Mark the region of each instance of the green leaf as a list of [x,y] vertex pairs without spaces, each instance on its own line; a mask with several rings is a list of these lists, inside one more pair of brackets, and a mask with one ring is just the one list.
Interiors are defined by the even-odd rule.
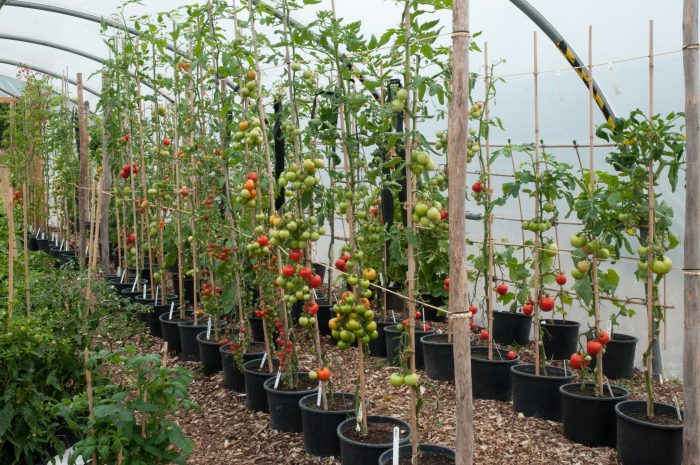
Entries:
[[407,228],[404,228],[404,234],[407,240],[408,244],[412,245],[414,247],[418,247],[419,245],[418,241],[414,233],[414,232]]
[[11,402],[6,402],[2,410],[0,410],[0,437],[4,436],[5,433],[8,429],[11,424],[12,420],[14,416],[14,411],[13,406]]
[[572,286],[572,290],[583,300],[586,305],[590,305],[593,299],[593,295],[592,284],[588,277],[584,277],[583,279],[577,280],[575,284]]

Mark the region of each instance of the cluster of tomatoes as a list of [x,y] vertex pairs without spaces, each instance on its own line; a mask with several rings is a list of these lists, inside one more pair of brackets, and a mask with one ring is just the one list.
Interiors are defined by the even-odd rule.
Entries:
[[419,175],[426,171],[431,171],[435,170],[436,166],[434,161],[428,152],[420,150],[415,150],[411,152],[411,170],[413,174]]
[[331,378],[331,373],[330,369],[324,367],[317,370],[311,370],[308,374],[309,378],[313,381],[319,380],[317,381],[328,382]]
[[[409,331],[409,320],[404,318],[401,322],[396,325],[396,329],[399,331]],[[416,330],[421,331],[430,331],[432,326],[426,323],[424,324],[416,324]],[[422,313],[419,311],[415,311],[415,318],[418,322],[422,317]]]
[[443,209],[441,204],[435,200],[430,206],[424,202],[419,202],[415,205],[412,217],[414,222],[424,228],[440,227],[444,229],[448,227],[445,221],[448,218],[447,211]]
[[292,305],[299,301],[307,302],[311,300],[312,294],[312,289],[318,289],[322,284],[322,279],[320,275],[314,273],[312,269],[299,263],[303,258],[304,255],[302,249],[295,249],[290,252],[289,256],[292,261],[297,263],[284,265],[279,276],[275,279],[275,285],[284,290],[285,294],[284,298],[286,302]]
[[358,300],[355,294],[350,291],[345,291],[342,295],[340,301],[333,306],[333,310],[337,315],[329,321],[329,327],[333,338],[337,340],[337,347],[341,349],[345,349],[359,340],[362,344],[366,344],[380,336],[377,330],[377,324],[374,320],[374,313],[370,308],[370,301],[363,297]]
[[300,317],[298,322],[301,327],[312,327],[316,324],[316,320],[315,316],[318,312],[320,306],[314,301],[310,301],[305,303],[303,310],[304,310],[305,314]]
[[324,164],[323,160],[319,158],[304,158],[301,168],[297,163],[292,163],[280,176],[278,180],[278,184],[280,188],[285,188],[290,191],[312,192],[314,186],[320,183],[320,178],[317,173],[317,169],[322,168]]
[[599,334],[597,338],[594,338],[587,341],[586,353],[577,352],[572,354],[569,361],[572,368],[578,370],[588,367],[593,357],[594,357],[601,353],[610,340],[609,332],[602,330]]
[[275,215],[270,215],[270,224],[272,227],[269,232],[270,236],[269,240],[271,246],[279,246],[284,245],[292,249],[304,249],[309,241],[313,242],[318,241],[321,235],[325,233],[325,229],[318,226],[318,219],[314,215],[307,218],[296,218],[290,211],[281,216]]
[[221,286],[216,286],[211,282],[204,282],[201,287],[201,292],[204,297],[208,298],[212,298],[219,297],[221,294],[222,290]]
[[133,172],[134,175],[138,174],[138,168],[136,164],[134,163],[130,164],[126,163],[128,164],[124,164],[119,174],[123,179],[128,179]]
[[[254,117],[249,120],[246,119],[239,122],[238,128],[239,130],[234,133],[232,147],[235,150],[240,150],[244,147],[256,147],[261,145],[263,141],[263,137],[261,119]],[[253,85],[257,86],[254,80],[247,84],[255,83]]]
[[206,250],[209,255],[222,261],[227,260],[233,255],[233,251],[227,246],[214,243],[209,243]]
[[21,191],[17,190],[13,192],[13,204],[17,204],[21,205],[23,202],[22,198],[21,197]]
[[121,136],[119,140],[122,145],[126,145],[129,142],[130,138],[130,134],[127,129],[125,133]]
[[258,176],[255,172],[251,172],[246,175],[246,180],[240,187],[239,195],[233,198],[240,204],[249,207],[255,207],[256,203],[257,191],[256,189],[258,181]]
[[293,351],[293,343],[290,341],[285,341],[285,332],[282,324],[278,319],[275,323],[275,328],[278,335],[275,341],[277,350],[275,353],[276,358],[279,360],[279,369],[284,372],[285,365],[287,360],[291,359]]

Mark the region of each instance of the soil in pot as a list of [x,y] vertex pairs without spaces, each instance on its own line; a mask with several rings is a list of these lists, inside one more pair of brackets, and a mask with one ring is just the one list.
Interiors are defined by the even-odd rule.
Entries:
[[420,340],[422,347],[426,374],[430,379],[442,381],[454,381],[454,365],[453,344],[448,341],[448,334],[431,334],[422,337]]
[[213,338],[213,330],[210,335],[210,339],[207,339],[207,331],[202,331],[197,336],[197,342],[199,347],[200,357],[203,369],[203,373],[207,376],[217,372],[222,371],[222,361],[219,349],[226,342],[216,341]]
[[[636,347],[638,340],[636,337],[624,334],[614,333],[605,348],[605,352],[603,356],[603,369],[604,375],[611,379],[632,378],[634,365]],[[590,368],[594,369],[596,365],[596,357],[593,357],[590,364]]]
[[572,353],[577,351],[578,346],[580,323],[568,320],[555,320],[542,320],[541,323],[543,337],[542,340],[544,351],[548,359],[561,360],[568,360]]
[[515,365],[511,367],[513,408],[515,413],[522,413],[527,417],[541,418],[560,422],[562,417],[561,406],[561,396],[559,392],[560,385],[571,383],[574,377],[574,372],[557,367],[547,366],[546,370],[541,370],[539,376],[535,375],[535,366],[530,364],[524,365]]
[[273,364],[275,369],[271,372],[268,372],[268,366],[267,362],[263,363],[263,359],[261,358],[244,363],[243,368],[246,398],[246,409],[253,411],[257,411],[268,412],[269,408],[268,405],[267,394],[264,388],[264,382],[268,379],[275,377],[278,365],[278,361],[274,359]]
[[493,327],[493,340],[497,343],[507,345],[525,345],[529,342],[532,319],[532,315],[527,316],[522,313],[513,313],[506,311],[493,311],[494,318]]
[[186,312],[185,319],[180,319],[180,314],[178,309],[174,309],[172,319],[169,318],[169,311],[160,315],[159,319],[163,340],[168,342],[168,348],[170,352],[180,354],[182,350],[179,328],[179,323],[189,320],[193,317],[193,312],[191,311]]
[[196,338],[199,333],[206,329],[207,326],[204,319],[199,319],[196,326],[194,324],[194,320],[180,322],[178,326],[180,333],[180,337],[182,353],[182,359],[185,361],[192,361],[197,362],[201,360],[200,358],[199,345]]
[[369,346],[369,356],[386,357],[387,355],[386,334],[384,330],[386,327],[391,326],[397,323],[393,321],[376,321],[377,325],[377,331],[380,336],[375,339],[370,341]]
[[[420,457],[419,465],[450,465],[455,464],[455,450],[440,445],[426,444],[418,444],[418,450]],[[404,445],[399,447],[399,465],[412,465],[412,445]],[[379,465],[392,465],[393,455],[393,450],[390,449],[382,454],[378,461]]]
[[590,447],[614,447],[616,443],[616,424],[615,405],[629,397],[629,392],[621,387],[613,386],[604,386],[603,397],[597,397],[594,383],[571,383],[559,387],[562,398],[562,418],[564,429],[564,435],[569,439],[577,443]]
[[[244,374],[239,368],[236,362],[229,344],[224,344],[219,350],[221,356],[223,375],[224,386],[236,392],[245,392],[245,387]],[[263,343],[250,343],[248,347],[247,352],[243,354],[243,363],[253,360],[262,358],[265,350]]]
[[336,432],[338,425],[346,419],[354,416],[356,399],[354,394],[348,393],[335,393],[327,397],[327,410],[317,405],[318,395],[312,394],[304,397],[298,402],[301,410],[302,427],[304,434],[304,449],[309,454],[323,457],[340,455],[340,442]]
[[343,465],[363,465],[376,464],[382,453],[392,447],[393,429],[397,425],[400,429],[399,445],[409,444],[411,435],[410,426],[405,422],[395,418],[383,416],[367,416],[368,429],[366,436],[356,431],[356,419],[351,418],[340,423],[337,428],[337,434],[340,439],[341,461]]
[[268,406],[272,428],[279,431],[288,432],[302,432],[303,428],[299,403],[302,398],[318,391],[318,383],[311,381],[308,377],[308,373],[298,373],[298,382],[295,388],[290,388],[280,381],[275,389],[276,376],[265,381],[263,386],[267,394]]
[[682,422],[679,421],[676,408],[672,406],[658,403],[654,404],[654,418],[650,420],[646,416],[646,401],[627,401],[619,402],[615,407],[617,432],[617,458],[622,465],[681,465],[683,453]]
[[[387,358],[392,365],[397,366],[400,364],[400,354],[403,347],[402,344],[408,344],[408,337],[402,337],[402,333],[408,335],[408,333],[401,332],[396,329],[396,326],[392,325],[384,328],[386,336],[386,344]],[[420,341],[423,336],[433,334],[434,330],[423,331],[415,330],[416,352],[415,356],[416,360],[416,369],[424,369],[424,356],[422,344]]]
[[519,356],[512,360],[507,359],[508,350],[493,348],[492,359],[488,360],[488,347],[471,347],[471,354],[472,378],[472,390],[474,398],[481,399],[488,399],[504,401],[510,401],[512,394],[512,381],[510,368],[520,362]]

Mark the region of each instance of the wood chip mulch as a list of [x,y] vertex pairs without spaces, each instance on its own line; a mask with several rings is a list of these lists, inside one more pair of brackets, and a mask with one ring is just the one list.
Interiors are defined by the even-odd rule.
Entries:
[[[249,412],[245,406],[245,397],[224,388],[221,373],[204,378],[198,363],[185,362],[173,357],[169,362],[194,370],[194,380],[190,387],[191,400],[199,404],[199,409],[178,411],[174,418],[194,444],[194,451],[187,463],[191,465],[231,464],[244,465],[278,464],[283,465],[340,465],[339,459],[314,457],[304,452],[302,434],[278,432],[272,429],[267,414]],[[617,465],[615,450],[608,448],[590,448],[571,442],[564,437],[562,424],[545,420],[526,418],[513,412],[511,403],[476,399],[474,403],[475,465],[504,465],[517,464],[540,465],[560,464],[577,465]],[[432,381],[421,372],[421,379],[425,401],[420,420],[420,441],[454,447],[455,433],[455,396],[453,383]],[[389,376],[397,369],[388,365],[386,359],[369,357],[366,364],[368,395],[371,405],[368,413],[394,416],[408,421],[408,387],[394,388],[389,385]],[[324,345],[336,392],[354,392],[357,361],[355,349],[341,351],[331,346],[331,339],[325,339]],[[682,405],[682,386],[673,380],[661,384],[655,383],[656,401],[672,404],[675,396]],[[636,370],[633,380],[618,380],[614,383],[629,389],[633,399],[645,399],[642,373]],[[162,344],[159,339],[141,336],[128,342],[136,343],[141,352],[157,352]],[[519,348],[519,352],[525,361],[530,361],[533,353],[532,346]],[[314,368],[313,356],[301,356],[305,368]],[[299,353],[312,354],[311,345],[305,340]]]

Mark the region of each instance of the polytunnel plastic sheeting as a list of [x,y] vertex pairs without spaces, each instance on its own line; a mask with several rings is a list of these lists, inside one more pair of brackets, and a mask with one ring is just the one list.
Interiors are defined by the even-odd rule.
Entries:
[[[617,115],[623,117],[635,108],[648,109],[648,20],[654,19],[655,73],[655,111],[662,114],[683,109],[681,18],[682,2],[660,2],[649,0],[625,0],[621,1],[531,0],[532,4],[555,26],[585,63],[588,56],[588,25],[593,25],[593,51],[594,75]],[[533,143],[533,32],[537,27],[507,0],[470,0],[470,30],[484,32],[476,40],[481,47],[487,40],[490,64],[498,63],[494,74],[506,77],[499,83],[491,115],[502,118],[506,130],[493,132],[492,142]],[[539,32],[539,87],[540,137],[546,146],[559,143],[588,143],[588,100],[587,90],[552,43]],[[31,37],[81,49],[97,56],[108,57],[99,24],[51,13],[6,6],[0,10],[0,33]],[[81,71],[88,85],[100,90],[100,75],[93,75],[100,65],[82,57],[36,45],[0,40],[0,57],[46,68],[60,75],[65,72],[74,78]],[[398,2],[371,0],[335,0],[337,16],[347,22],[360,21],[364,37],[378,36],[389,28],[401,27],[401,7]],[[668,303],[676,308],[669,310],[668,347],[664,352],[666,375],[681,376],[682,332],[682,272],[675,269],[668,278]],[[116,0],[53,0],[50,4],[108,17],[120,14],[120,2]],[[146,0],[139,4],[128,5],[124,13],[126,18],[173,9],[196,2],[176,0]],[[677,220],[674,232],[682,238],[684,193],[682,188],[675,193],[662,189],[663,198],[673,206]],[[638,346],[638,365],[645,332],[644,307],[635,307],[639,315],[622,324],[621,331],[636,334],[641,340]],[[293,12],[293,18],[303,23],[311,22],[320,9],[331,9],[331,0]],[[450,11],[443,11],[436,15],[444,29],[434,44],[449,44]],[[621,295],[643,296],[643,286],[632,279],[625,278],[620,290]],[[496,223],[495,236],[518,240],[510,223]],[[446,128],[446,121],[425,121],[420,128],[428,135]],[[483,72],[483,54],[471,53],[471,71]],[[552,152],[576,165],[576,155],[569,149],[557,149]],[[605,170],[606,149],[596,149],[596,169]],[[502,216],[520,216],[513,202],[498,211]],[[576,227],[562,227],[559,238],[564,245]],[[682,266],[682,246],[671,253],[676,268]],[[282,74],[282,67],[265,71],[264,79],[271,80]],[[16,67],[0,65],[0,75],[16,76]],[[618,267],[621,274],[632,275],[634,264],[626,262]],[[479,228],[471,222],[466,225],[469,236],[479,239]],[[585,321],[580,309],[571,309],[569,317]],[[562,256],[562,268],[569,270],[570,258]],[[362,56],[351,56],[352,61],[361,67]],[[93,96],[85,94],[93,109],[97,102]],[[601,115],[595,111],[595,125],[603,122]],[[525,203],[525,216],[532,216],[531,208]],[[482,85],[477,83],[476,98],[482,93]],[[589,156],[584,148],[580,154],[585,161]],[[261,27],[260,33],[271,34],[271,30]],[[271,4],[279,4],[279,0],[266,0]],[[476,207],[469,201],[468,208]]]

